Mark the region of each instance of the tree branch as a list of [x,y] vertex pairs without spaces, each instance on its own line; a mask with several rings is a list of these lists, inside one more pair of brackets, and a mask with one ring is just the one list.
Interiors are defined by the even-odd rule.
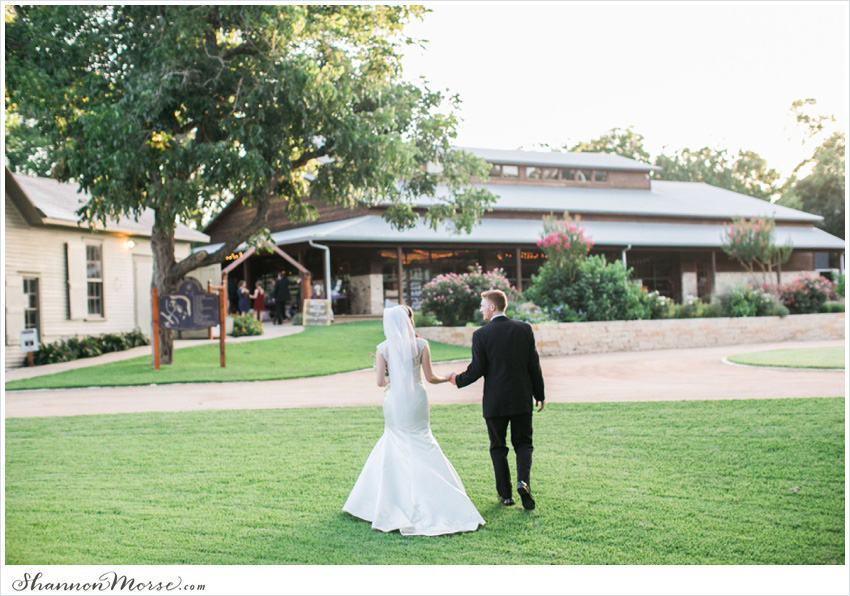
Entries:
[[233,57],[240,55],[254,55],[258,54],[258,51],[252,42],[245,42],[236,47],[225,50],[220,57],[222,60],[226,61]]
[[233,235],[231,240],[225,242],[223,246],[214,252],[201,251],[192,254],[176,264],[173,270],[175,278],[180,279],[193,270],[205,266],[219,263],[266,223],[270,211],[274,185],[273,181],[277,179],[278,172],[271,179],[257,206],[257,210],[252,220]]
[[333,148],[333,143],[331,142],[324,146],[313,151],[309,151],[303,154],[297,159],[290,162],[290,166],[291,170],[296,170],[307,164],[310,160],[329,155]]

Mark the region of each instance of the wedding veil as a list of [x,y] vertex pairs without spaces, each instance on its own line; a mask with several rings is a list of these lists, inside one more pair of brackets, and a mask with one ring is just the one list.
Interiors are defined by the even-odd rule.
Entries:
[[397,391],[408,391],[407,395],[412,395],[414,388],[414,362],[417,352],[416,337],[406,306],[398,305],[383,311],[383,327],[387,342],[388,366],[391,386],[395,387]]

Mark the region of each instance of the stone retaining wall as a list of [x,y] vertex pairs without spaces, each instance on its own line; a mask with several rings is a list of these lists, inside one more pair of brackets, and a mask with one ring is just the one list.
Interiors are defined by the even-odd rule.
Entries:
[[[568,323],[533,325],[538,352],[544,356],[699,347],[767,342],[844,339],[845,313],[827,313],[823,314],[791,315],[784,317],[704,318]],[[426,327],[416,329],[420,335],[429,340],[470,347],[474,327]]]

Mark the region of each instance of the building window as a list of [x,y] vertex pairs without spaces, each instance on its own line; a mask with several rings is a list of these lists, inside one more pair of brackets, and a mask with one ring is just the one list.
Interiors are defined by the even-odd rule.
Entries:
[[39,311],[39,290],[37,278],[23,278],[24,305],[24,329],[39,329],[40,318]]
[[503,164],[491,164],[490,176],[496,178],[519,178],[519,167],[515,165]]
[[502,177],[507,178],[519,178],[519,167],[515,165],[510,165],[504,164],[506,165],[502,165]]
[[559,171],[558,168],[553,168],[533,166],[526,166],[526,179],[549,180],[557,180]]
[[103,293],[103,276],[102,245],[86,245],[86,264],[87,286],[88,315],[104,316]]
[[575,170],[570,168],[565,168],[567,169],[562,169],[561,174],[561,180],[575,180]]
[[576,170],[576,176],[575,180],[582,182],[589,182],[592,178],[592,170]]
[[601,170],[594,170],[593,177],[594,182],[607,182],[607,171]]

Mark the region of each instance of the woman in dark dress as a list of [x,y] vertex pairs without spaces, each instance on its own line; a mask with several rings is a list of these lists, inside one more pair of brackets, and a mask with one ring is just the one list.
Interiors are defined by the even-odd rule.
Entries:
[[247,282],[243,280],[240,281],[237,289],[238,301],[238,309],[240,314],[245,314],[249,312],[250,308],[250,301],[249,303],[250,294],[247,288]]
[[263,314],[265,307],[265,295],[261,281],[256,281],[255,290],[251,297],[253,300],[253,307],[258,321],[262,322]]

